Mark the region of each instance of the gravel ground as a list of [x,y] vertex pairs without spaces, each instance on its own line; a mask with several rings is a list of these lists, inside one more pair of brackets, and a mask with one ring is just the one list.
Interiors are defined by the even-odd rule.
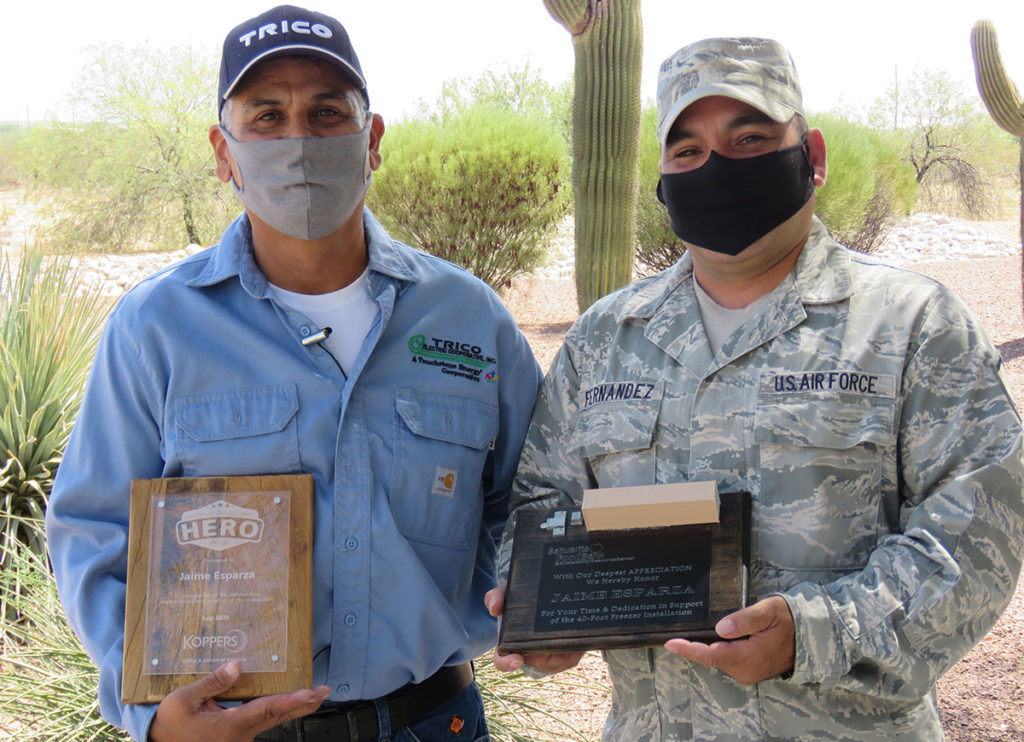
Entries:
[[[979,319],[1003,356],[1012,393],[1020,409],[1024,400],[1024,322],[1022,318],[1020,246],[1013,223],[982,224],[973,232],[960,222],[940,218],[918,219],[917,232],[907,231],[917,246],[931,244],[931,249],[915,250],[916,261],[898,258],[899,242],[894,239],[881,254],[891,262],[904,264],[947,285],[958,294]],[[1024,585],[1015,594],[1009,607],[990,634],[939,680],[939,708],[949,742],[1007,742],[1024,740]],[[564,262],[548,277],[519,278],[502,297],[529,340],[542,367],[547,368],[561,344],[561,339],[577,315],[575,286]],[[576,697],[553,690],[548,697],[589,740],[598,740],[609,705],[607,698]],[[599,686],[609,683],[602,662],[595,654],[587,655],[579,671],[582,677]],[[993,233],[1000,235],[994,242],[979,244],[978,233],[984,241]],[[950,239],[942,239],[931,233],[946,231]],[[962,259],[962,254],[991,256]],[[926,263],[920,257],[933,258]]]

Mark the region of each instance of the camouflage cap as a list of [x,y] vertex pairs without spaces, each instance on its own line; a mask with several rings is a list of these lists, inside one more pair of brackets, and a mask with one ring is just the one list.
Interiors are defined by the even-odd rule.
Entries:
[[795,66],[788,51],[776,41],[759,38],[713,38],[699,41],[681,48],[663,62],[659,71],[657,95],[658,115],[658,137],[662,147],[672,124],[685,108],[701,98],[712,96],[726,96],[753,106],[780,123],[788,122],[795,114],[803,114],[802,97]]

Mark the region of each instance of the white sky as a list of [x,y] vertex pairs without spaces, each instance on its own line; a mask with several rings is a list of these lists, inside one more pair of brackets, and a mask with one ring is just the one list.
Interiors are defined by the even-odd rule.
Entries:
[[[975,0],[969,3],[927,3],[905,0],[801,3],[737,0],[697,4],[678,0],[642,0],[644,43],[642,95],[645,102],[654,99],[657,69],[661,60],[686,43],[713,35],[754,35],[775,38],[789,48],[798,67],[808,111],[860,111],[891,84],[896,68],[903,81],[916,69],[945,69],[976,96],[969,37],[973,21],[984,18],[994,21],[1004,65],[1019,88],[1024,89],[1024,2],[1020,0]],[[529,63],[555,84],[572,75],[573,55],[570,35],[548,15],[541,0],[320,0],[301,4],[337,17],[348,29],[366,74],[373,108],[391,122],[414,112],[418,99],[433,101],[445,79],[479,75],[484,69]],[[3,13],[4,37],[0,47],[0,122],[73,117],[66,102],[80,68],[87,60],[83,47],[98,43],[159,46],[182,45],[219,50],[224,34],[238,23],[272,6],[268,0],[174,0],[166,5],[127,0],[58,0],[50,4],[7,3]]]

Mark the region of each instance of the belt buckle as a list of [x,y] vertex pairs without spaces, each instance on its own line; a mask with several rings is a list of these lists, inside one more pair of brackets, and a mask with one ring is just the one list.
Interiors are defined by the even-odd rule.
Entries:
[[359,742],[360,738],[357,715],[357,710],[355,709],[345,711],[345,715],[347,726],[348,738],[349,742]]
[[[294,720],[296,737],[297,742],[320,742],[324,733],[322,725],[323,719],[307,716]],[[338,729],[339,723],[331,734],[334,740],[333,734],[341,733],[346,735],[337,739],[349,742],[359,742],[361,738],[359,733],[358,712],[360,708],[350,710],[340,711],[338,716],[344,716],[344,729]]]

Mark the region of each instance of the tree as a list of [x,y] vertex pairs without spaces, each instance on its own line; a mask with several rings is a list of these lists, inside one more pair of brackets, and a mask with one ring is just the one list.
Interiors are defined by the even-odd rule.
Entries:
[[92,47],[93,61],[82,70],[72,102],[78,122],[35,127],[25,139],[35,183],[54,198],[58,216],[49,237],[56,246],[115,251],[143,247],[178,247],[186,243],[207,244],[218,236],[237,207],[231,194],[215,178],[207,131],[216,118],[213,90],[217,72],[212,57],[183,48],[167,49],[109,47]]
[[991,207],[991,193],[985,172],[979,167],[979,159],[984,151],[991,146],[997,132],[985,121],[978,108],[961,83],[952,79],[947,72],[940,70],[914,71],[904,87],[895,82],[883,97],[875,102],[870,115],[873,124],[879,129],[895,129],[902,144],[901,157],[914,168],[916,179],[934,203],[943,201],[945,191],[950,193],[955,205],[971,217],[982,217]]
[[893,217],[906,215],[914,205],[918,184],[913,167],[899,158],[900,143],[890,131],[880,131],[834,115],[812,115],[809,124],[823,131],[828,151],[828,177],[825,185],[817,190],[815,211],[836,240],[853,249],[867,253],[881,244],[891,229]]

